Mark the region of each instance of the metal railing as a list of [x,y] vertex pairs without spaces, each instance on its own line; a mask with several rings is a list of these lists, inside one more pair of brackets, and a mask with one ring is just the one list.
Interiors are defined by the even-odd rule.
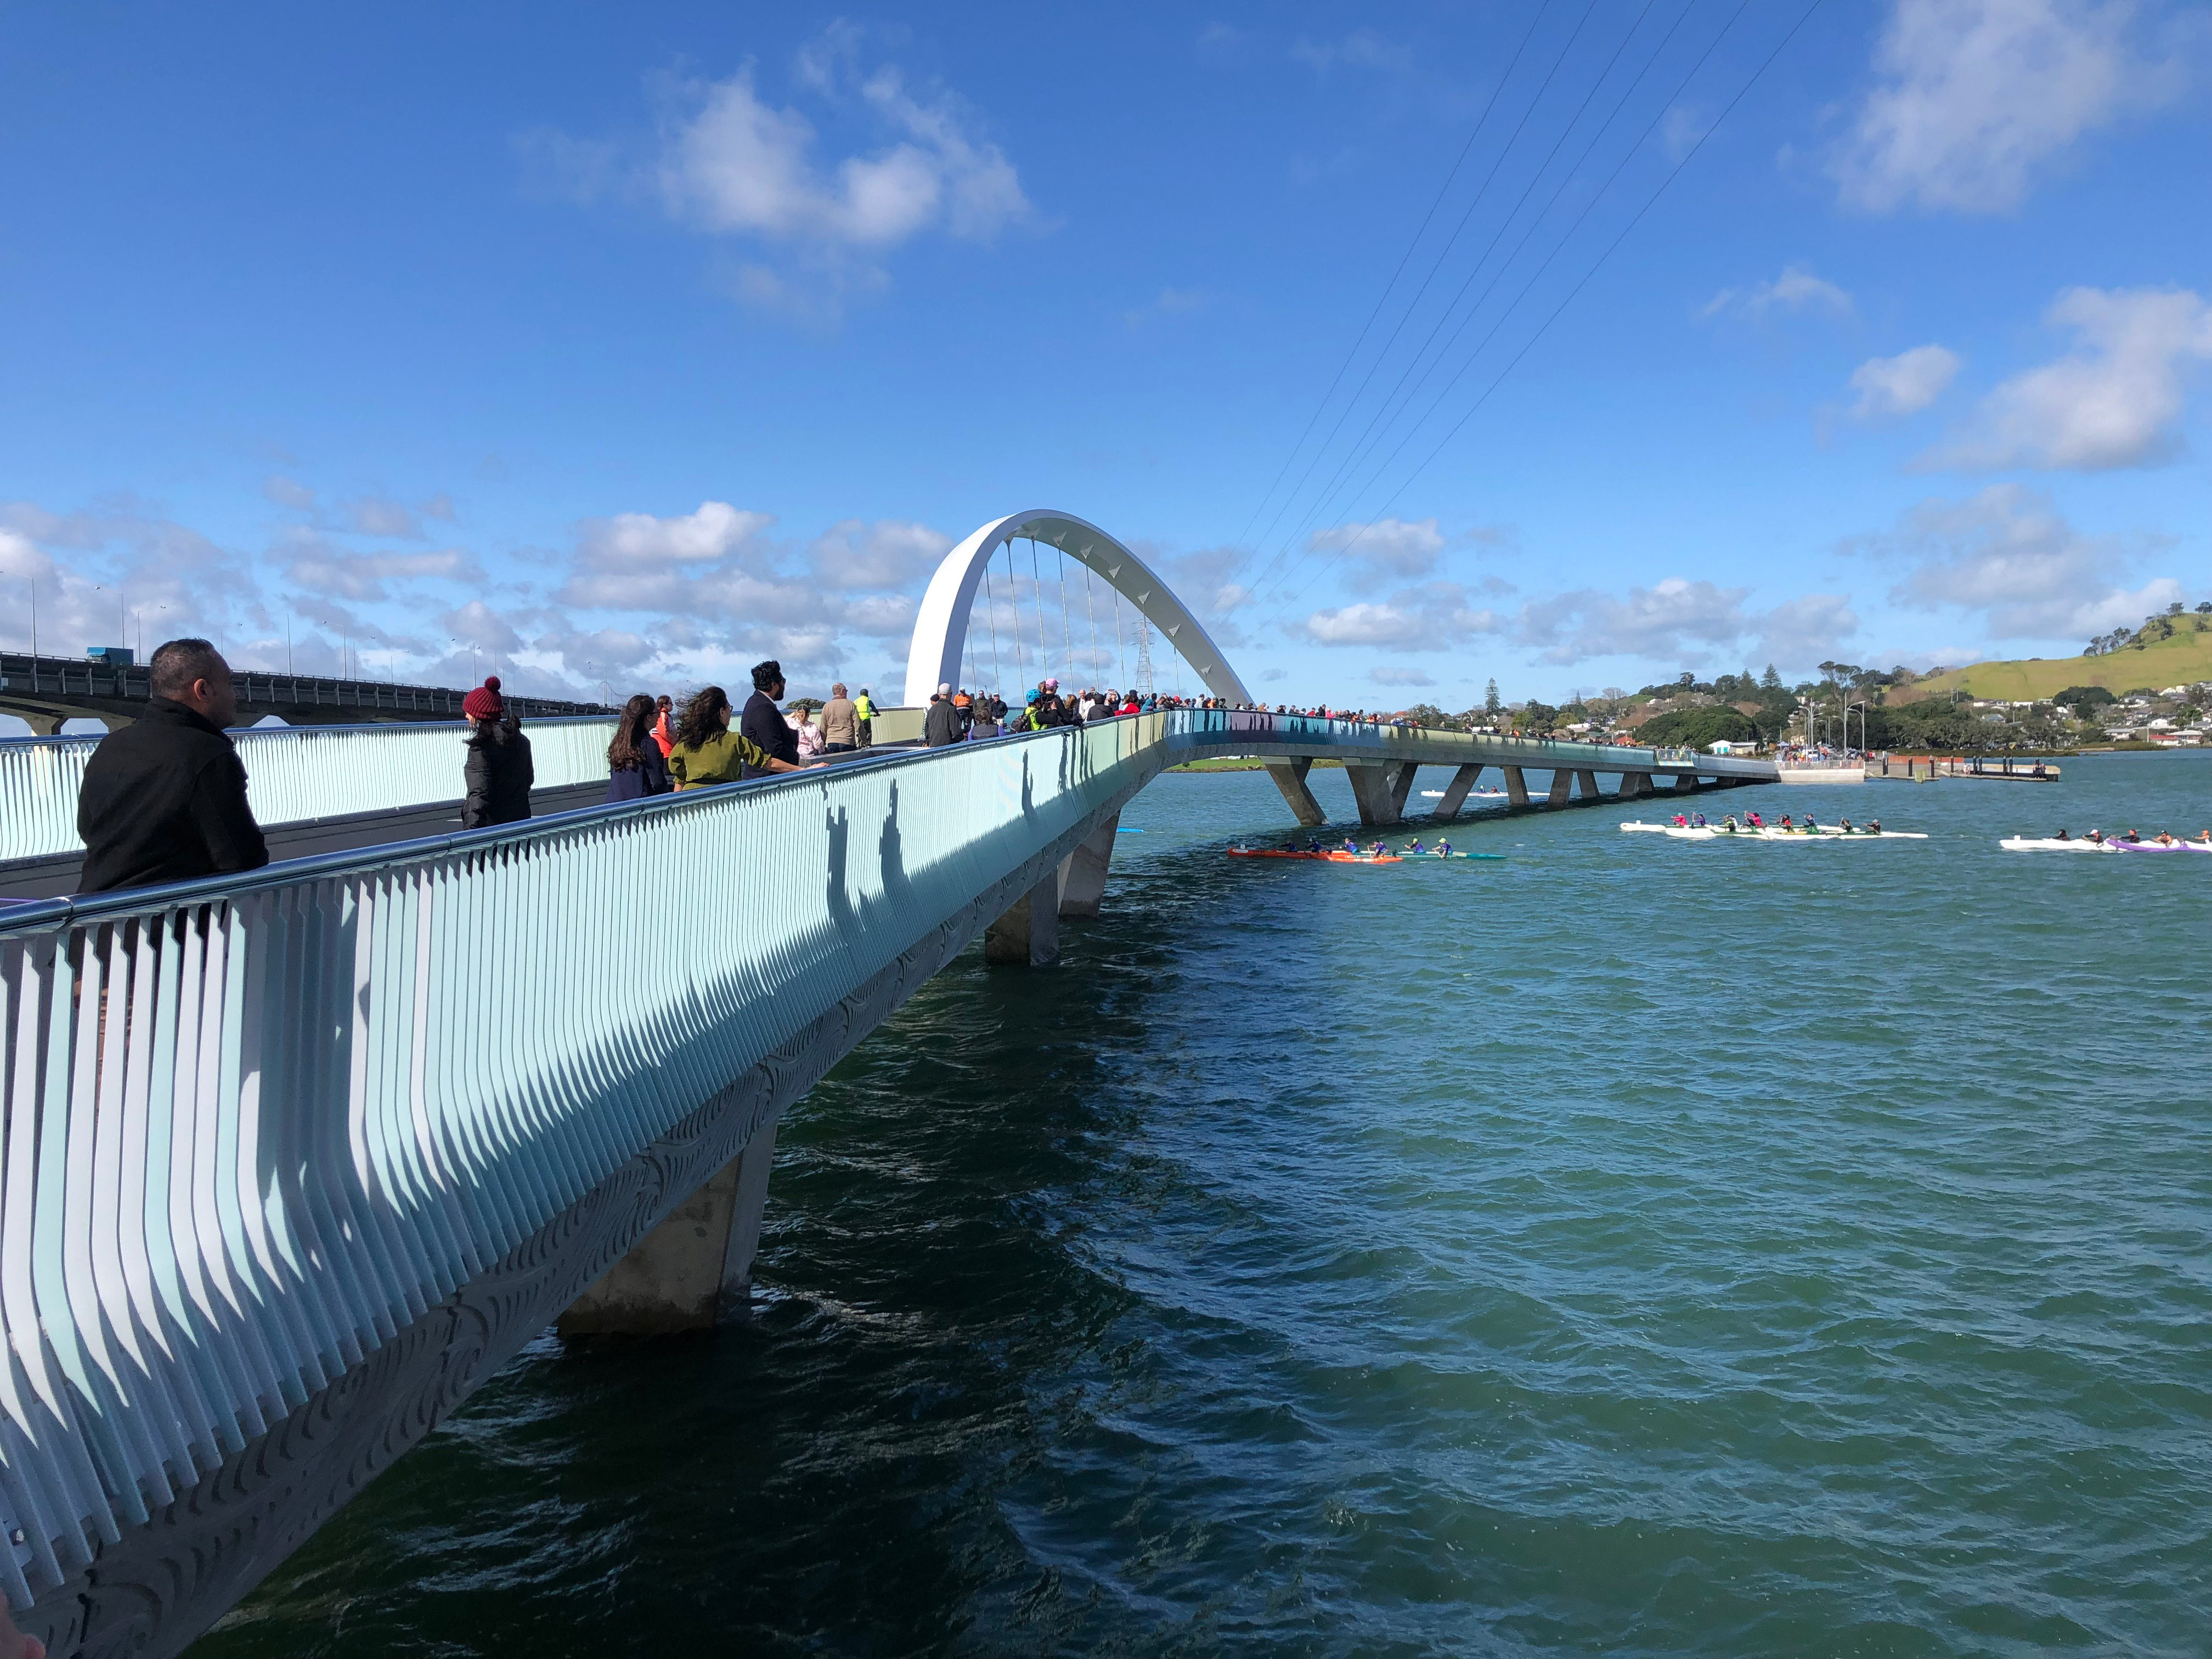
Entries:
[[[0,921],[6,1127],[0,1139],[0,1586],[21,1607],[206,1472],[560,1213],[674,1123],[1018,865],[1138,783],[1221,717],[1158,715],[855,763],[173,886],[21,905]],[[670,870],[697,872],[712,887],[714,925],[664,927]]]
[[[355,813],[428,805],[462,798],[465,723],[353,726],[257,728],[232,732],[248,775],[249,801],[258,822],[265,827]],[[0,860],[74,852],[82,846],[76,830],[77,800],[86,766],[100,738],[89,736],[0,742]],[[615,727],[611,718],[574,718],[526,722],[538,788],[588,782],[606,776],[606,749]]]
[[[233,684],[242,708],[345,708],[459,716],[465,690],[342,678],[307,676],[234,669]],[[149,665],[0,653],[0,690],[42,697],[143,701],[151,696]],[[612,713],[592,703],[509,696],[524,719]]]
[[[553,1219],[698,1106],[1002,879],[1178,758],[1282,741],[1399,758],[1423,735],[1302,716],[1182,710],[883,757],[502,827],[278,864],[237,877],[24,904],[0,912],[0,1587],[21,1607],[89,1565],[95,1539],[113,1540]],[[401,732],[333,749],[349,733],[276,733],[322,761],[401,754]],[[665,927],[670,871],[706,885],[712,923]],[[1560,764],[1620,763],[1635,751],[1565,743],[1540,748]],[[282,787],[325,790],[331,766],[319,763]],[[283,768],[250,756],[258,788],[276,787]],[[604,722],[575,727],[597,767]],[[447,777],[459,762],[450,732],[432,769]]]

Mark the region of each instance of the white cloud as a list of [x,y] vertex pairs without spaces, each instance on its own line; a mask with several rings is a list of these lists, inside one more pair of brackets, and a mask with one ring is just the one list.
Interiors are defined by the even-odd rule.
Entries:
[[2178,81],[2168,67],[2139,57],[2128,37],[2136,9],[2129,0],[1898,0],[1875,55],[1878,76],[1831,167],[1846,202],[1867,210],[1887,211],[1905,206],[1972,213],[2005,212],[2025,198],[2034,174],[2084,134],[2172,95]]
[[312,489],[283,475],[270,475],[264,483],[263,492],[269,500],[279,505],[303,511],[312,510],[316,503],[316,494]]
[[951,97],[918,98],[908,92],[900,70],[886,65],[865,78],[857,89],[863,106],[897,137],[888,145],[822,167],[814,160],[815,128],[799,110],[771,106],[757,94],[750,68],[723,81],[690,88],[690,112],[674,124],[657,171],[662,198],[671,212],[717,232],[751,234],[775,241],[826,249],[878,252],[933,228],[966,240],[986,240],[1031,211],[1015,169],[998,146],[972,133],[966,112]]
[[816,569],[824,584],[849,588],[900,588],[926,581],[953,544],[951,538],[925,525],[894,520],[878,520],[872,525],[849,519],[833,526],[815,541],[811,551]]
[[1960,501],[1930,499],[1911,509],[1893,532],[1862,544],[1867,550],[1911,566],[1891,597],[1902,604],[1979,612],[1992,639],[2088,638],[2122,623],[2131,623],[2183,595],[2179,583],[2163,576],[2130,591],[2115,579],[2130,563],[2124,549],[2111,539],[2086,536],[2074,529],[2048,497],[2019,484],[2004,483]]
[[417,553],[356,553],[334,547],[320,538],[303,533],[272,551],[285,561],[285,579],[317,594],[368,603],[389,597],[386,582],[396,580],[485,580],[485,574],[473,556],[462,549]]
[[1403,577],[1419,577],[1433,570],[1447,543],[1435,518],[1413,522],[1388,518],[1367,523],[1348,523],[1313,532],[1307,540],[1310,551],[1345,555],[1377,571]]
[[1773,311],[1801,312],[1815,311],[1839,317],[1851,316],[1856,307],[1850,295],[1838,286],[1814,274],[1808,267],[1790,264],[1774,279],[1744,289],[1723,289],[1703,308],[1702,316],[1710,317],[1727,313],[1762,319]]
[[654,571],[726,560],[775,522],[772,515],[738,509],[726,502],[708,501],[692,514],[665,518],[641,512],[585,521],[580,531],[577,562],[584,568],[611,573]]
[[404,504],[384,496],[371,495],[349,504],[344,510],[351,529],[361,534],[384,538],[422,539],[424,532],[415,512]]
[[1745,609],[1749,590],[1669,576],[1649,587],[1633,587],[1623,597],[1588,589],[1566,592],[1523,606],[1514,629],[1522,641],[1538,647],[1542,659],[1562,666],[1614,654],[1678,665],[1698,661],[1723,647],[1749,647],[1778,661],[1803,662],[1832,649],[1834,641],[1856,630],[1857,620],[1844,595],[1807,595],[1761,612]]
[[1852,373],[1849,384],[1859,394],[1851,411],[1861,419],[1908,416],[1931,404],[1952,382],[1962,363],[1960,358],[1948,349],[1933,343],[1912,348],[1893,357],[1869,359]]
[[[1474,589],[1456,582],[1434,581],[1395,592],[1385,601],[1366,601],[1318,610],[1291,628],[1292,634],[1327,647],[1382,647],[1410,651],[1445,649],[1474,637],[1504,631],[1507,622],[1498,611],[1476,605]],[[1506,585],[1493,579],[1481,585],[1486,593],[1510,592]]]
[[1372,668],[1368,677],[1371,683],[1385,686],[1420,688],[1434,686],[1437,683],[1431,676],[1418,669],[1387,667]]
[[2194,293],[2178,289],[2102,290],[2079,287],[2062,294],[2045,315],[2051,325],[2075,330],[2080,348],[2063,358],[2003,382],[1984,400],[1966,434],[1924,458],[1927,465],[1976,469],[2021,466],[2096,471],[2148,465],[2170,458],[2180,448],[2176,425],[2185,404],[2184,374],[2212,360],[2212,309]]
[[1391,41],[1371,28],[1359,28],[1336,40],[1316,42],[1301,36],[1290,48],[1290,57],[1324,74],[1339,65],[1401,75],[1413,69],[1413,57],[1410,48]]

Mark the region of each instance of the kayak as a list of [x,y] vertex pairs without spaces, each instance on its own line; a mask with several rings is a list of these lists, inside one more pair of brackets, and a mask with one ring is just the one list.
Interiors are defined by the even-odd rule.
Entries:
[[2004,850],[2018,852],[2067,852],[2107,853],[2118,850],[2112,842],[2091,841],[2084,838],[2051,838],[2008,837],[2001,840],[1999,845]]
[[1421,861],[1430,860],[1468,860],[1503,861],[1507,856],[1503,854],[1464,852],[1455,850],[1448,854],[1441,854],[1425,850],[1419,853],[1407,852],[1401,855],[1408,861]]
[[2129,842],[2107,839],[2106,845],[2119,852],[2155,854],[2201,853],[2212,852],[2212,848],[2200,844],[2179,842],[2163,843],[2154,842]]
[[1346,863],[1389,863],[1403,861],[1400,856],[1392,854],[1351,854],[1340,849],[1316,852],[1305,850],[1231,848],[1225,849],[1229,856],[1238,858],[1266,858]]
[[1822,827],[1808,830],[1741,826],[1732,829],[1723,825],[1685,826],[1638,822],[1623,822],[1620,827],[1624,832],[1659,833],[1674,839],[1693,840],[1757,839],[1799,842],[1889,839],[1927,839],[1925,833],[1854,830],[1847,832],[1836,828]]

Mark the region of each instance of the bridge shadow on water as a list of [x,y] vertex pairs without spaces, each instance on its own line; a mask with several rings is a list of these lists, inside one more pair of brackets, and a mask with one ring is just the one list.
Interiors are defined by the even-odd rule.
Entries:
[[[1117,1365],[1104,1346],[1132,1299],[1069,1218],[1101,1204],[1121,1210],[1162,1202],[1175,1171],[1133,1149],[1153,1011],[1161,998],[1190,994],[1158,915],[1123,903],[1119,878],[1101,920],[1063,924],[1064,963],[1054,973],[987,969],[973,944],[785,1117],[759,1263],[756,1321],[696,1338],[572,1347],[543,1336],[438,1432],[389,1470],[191,1650],[200,1659],[261,1654],[916,1653],[960,1647],[980,1613],[1028,1632],[1006,1650],[1021,1651],[1059,1621],[1034,1559],[1000,1514],[999,1492],[1036,1471],[1040,1425],[1089,1402],[1037,1397],[1034,1379]],[[830,893],[842,892],[851,825],[831,821]],[[878,852],[887,876],[901,869],[894,813]]]

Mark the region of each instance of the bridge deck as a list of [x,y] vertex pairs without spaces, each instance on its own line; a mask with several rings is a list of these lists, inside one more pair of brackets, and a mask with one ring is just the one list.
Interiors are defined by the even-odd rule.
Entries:
[[[0,1585],[58,1653],[179,1650],[395,1455],[417,1439],[992,919],[1032,890],[1165,765],[1203,755],[1256,752],[1618,770],[1663,768],[1650,750],[1534,744],[1235,714],[1185,712],[865,760],[817,771],[270,866],[239,878],[9,907],[0,927],[7,1121],[0,1143]],[[718,926],[664,926],[671,872],[702,884]]]

